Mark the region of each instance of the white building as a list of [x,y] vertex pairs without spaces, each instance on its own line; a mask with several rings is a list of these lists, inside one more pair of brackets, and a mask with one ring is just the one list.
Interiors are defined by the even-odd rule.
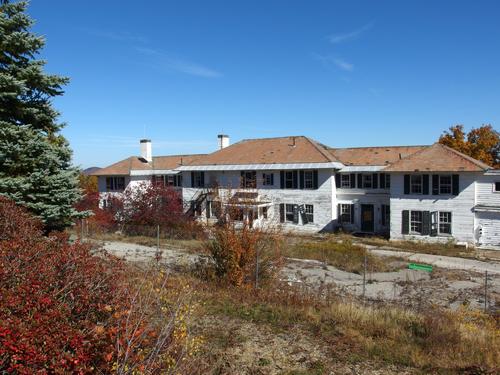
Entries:
[[300,136],[243,140],[230,146],[228,135],[218,135],[218,151],[204,155],[153,156],[150,140],[141,140],[141,156],[129,158],[97,171],[103,206],[110,194],[118,194],[140,182],[156,181],[178,189],[185,203],[186,212],[207,220],[216,221],[222,204],[235,207],[237,219],[250,221],[255,226],[267,220],[281,222],[285,229],[300,232],[334,231],[340,228],[346,231],[389,235],[391,239],[408,239],[438,241],[456,241],[483,247],[500,247],[500,171],[492,169],[483,163],[442,145],[350,148],[338,149],[328,147],[306,137]]

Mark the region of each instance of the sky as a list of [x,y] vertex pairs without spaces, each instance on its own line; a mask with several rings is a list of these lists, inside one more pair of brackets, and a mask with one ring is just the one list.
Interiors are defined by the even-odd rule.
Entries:
[[450,126],[461,123],[468,129],[485,124],[500,128],[500,2],[495,0],[413,1],[296,1],[292,0],[212,1],[110,0],[102,1],[32,0],[28,12],[36,21],[33,31],[46,37],[46,46],[40,56],[47,60],[46,71],[71,78],[63,96],[55,99],[54,104],[67,124],[63,131],[73,149],[75,165],[103,167],[139,152],[139,139],[152,138],[153,155],[204,153],[216,150],[218,133],[228,133],[232,143],[243,139],[295,135],[305,135],[332,147],[344,147],[431,144]]

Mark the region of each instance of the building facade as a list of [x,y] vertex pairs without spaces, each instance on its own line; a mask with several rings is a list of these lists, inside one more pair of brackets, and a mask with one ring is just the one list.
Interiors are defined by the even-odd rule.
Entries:
[[93,173],[98,176],[102,207],[106,207],[109,197],[154,181],[179,190],[185,205],[186,212],[209,222],[218,221],[223,207],[232,207],[236,219],[258,226],[270,221],[280,223],[286,230],[309,233],[340,230],[359,233],[387,235],[391,238],[432,241],[453,241],[475,246],[500,248],[500,171],[492,169],[483,163],[442,145],[350,148],[337,149],[328,147],[306,137],[301,136],[244,140],[231,145],[226,135],[218,135],[218,150],[210,154],[166,156],[154,157],[150,140],[141,140],[141,156],[129,158]]

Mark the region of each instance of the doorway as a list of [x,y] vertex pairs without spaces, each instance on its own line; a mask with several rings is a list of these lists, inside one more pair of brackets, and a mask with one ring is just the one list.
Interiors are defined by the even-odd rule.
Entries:
[[361,231],[364,232],[374,232],[374,205],[372,204],[362,204],[361,207]]

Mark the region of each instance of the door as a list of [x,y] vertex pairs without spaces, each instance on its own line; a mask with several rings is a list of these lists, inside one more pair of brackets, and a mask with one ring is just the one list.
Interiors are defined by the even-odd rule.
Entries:
[[374,205],[372,204],[362,204],[361,207],[361,231],[364,232],[374,232]]

